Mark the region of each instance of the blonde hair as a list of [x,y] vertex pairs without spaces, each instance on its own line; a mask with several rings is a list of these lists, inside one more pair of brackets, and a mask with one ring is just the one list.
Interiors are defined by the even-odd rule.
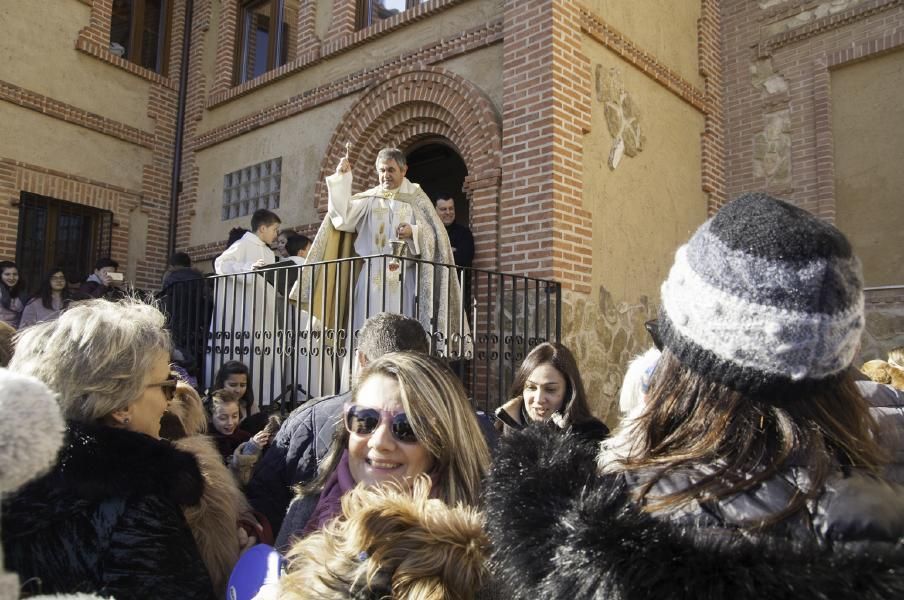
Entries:
[[215,413],[216,409],[224,405],[235,403],[238,404],[241,410],[241,396],[238,392],[223,388],[221,389],[217,389],[210,393],[210,410],[211,414]]
[[177,384],[173,399],[169,404],[161,422],[161,437],[170,440],[176,440],[207,432],[207,414],[201,397],[195,389],[180,379]]
[[369,488],[360,485],[342,497],[342,515],[328,524],[321,530],[296,543],[290,551],[287,573],[280,579],[280,597],[284,600],[320,599],[342,599],[360,597],[387,597],[411,600],[461,600],[473,598],[485,579],[489,542],[483,530],[483,517],[476,509],[462,506],[451,507],[436,499],[430,499],[430,479],[424,474],[415,479],[412,491],[404,491],[397,485],[388,484]]
[[160,351],[169,354],[171,347],[170,334],[164,328],[165,316],[155,307],[132,297],[115,302],[99,299],[75,303],[56,320],[31,326],[18,334],[15,353],[10,364],[10,370],[36,377],[55,392],[65,418],[87,423],[97,422],[115,411],[125,409],[139,397],[148,383],[151,371]]
[[885,361],[878,359],[865,362],[860,370],[873,381],[879,383],[889,385],[900,390],[904,390],[904,370],[898,369]]
[[888,363],[892,366],[901,370],[904,372],[904,346],[900,346],[894,348],[889,351],[887,358]]
[[[444,362],[424,354],[409,352],[389,353],[367,365],[354,386],[352,396],[353,400],[370,377],[379,374],[398,381],[401,404],[420,443],[434,459],[434,474],[438,487],[433,494],[450,505],[461,503],[474,506],[478,505],[481,483],[490,462],[489,450],[461,382]],[[330,451],[325,458],[319,476],[310,484],[298,490],[303,494],[319,493],[328,478],[338,465],[343,453],[348,447],[349,435],[341,421],[337,426]]]

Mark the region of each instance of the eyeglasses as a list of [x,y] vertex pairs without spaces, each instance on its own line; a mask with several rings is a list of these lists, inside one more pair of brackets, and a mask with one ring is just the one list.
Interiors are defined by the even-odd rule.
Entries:
[[373,434],[384,417],[389,419],[391,434],[396,441],[408,444],[418,443],[418,439],[411,425],[407,416],[404,412],[393,413],[389,411],[363,407],[356,405],[347,405],[345,409],[345,426],[348,432],[358,435],[365,436]]
[[163,393],[166,398],[167,402],[171,402],[174,398],[177,384],[180,381],[177,375],[171,373],[165,381],[158,383],[150,384],[146,387],[160,387]]

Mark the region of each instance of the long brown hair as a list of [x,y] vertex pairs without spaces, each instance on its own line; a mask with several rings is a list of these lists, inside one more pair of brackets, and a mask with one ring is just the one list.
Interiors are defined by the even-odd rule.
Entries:
[[[461,382],[445,363],[428,355],[412,352],[389,353],[368,364],[353,387],[352,398],[356,398],[360,389],[371,376],[379,374],[398,380],[401,404],[419,441],[434,459],[434,472],[440,486],[438,497],[451,506],[460,503],[475,507],[478,503],[481,483],[490,462],[489,450]],[[317,478],[307,485],[297,488],[297,492],[305,495],[321,492],[330,475],[337,467],[349,443],[349,434],[341,420],[336,427],[330,449],[324,459]]]
[[[804,508],[805,502],[821,493],[828,475],[839,463],[876,472],[886,460],[885,453],[875,441],[876,424],[865,401],[847,371],[832,383],[804,388],[789,386],[766,396],[749,396],[709,379],[683,366],[667,348],[663,353],[654,375],[645,410],[630,426],[633,434],[632,447],[627,456],[619,460],[621,470],[638,472],[644,481],[635,491],[635,498],[647,512],[667,511],[681,507],[694,500],[716,500],[749,490],[780,472],[794,461],[802,460],[807,468],[810,482],[806,490],[799,489],[784,509],[761,521],[746,524],[751,527],[761,527],[776,523]],[[660,479],[676,469],[707,466],[706,473],[685,489],[669,494],[653,496],[650,492]]]
[[523,361],[515,377],[509,393],[509,398],[521,397],[528,378],[537,367],[546,364],[550,364],[560,372],[566,381],[565,398],[560,412],[564,418],[564,427],[586,422],[594,419],[589,407],[585,391],[575,358],[569,349],[562,344],[554,342],[544,342],[534,348]]

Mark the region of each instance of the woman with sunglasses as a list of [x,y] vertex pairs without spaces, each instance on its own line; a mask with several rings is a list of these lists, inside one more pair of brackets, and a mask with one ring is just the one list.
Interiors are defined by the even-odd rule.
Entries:
[[390,353],[370,363],[360,376],[354,387],[350,404],[345,407],[342,422],[338,424],[330,450],[322,463],[318,477],[311,483],[299,489],[300,496],[293,501],[277,539],[277,547],[285,549],[296,539],[318,530],[327,522],[341,513],[341,497],[357,485],[375,486],[388,481],[409,485],[419,473],[428,475],[432,483],[431,496],[453,506],[461,503],[468,506],[477,506],[481,481],[489,463],[489,450],[460,381],[445,364],[426,355],[415,353]]
[[196,458],[160,438],[161,420],[177,384],[169,369],[170,338],[161,313],[154,307],[132,300],[119,301],[93,300],[72,306],[54,321],[38,324],[21,333],[10,369],[39,379],[55,392],[67,423],[66,438],[55,468],[5,501],[2,513],[2,537],[6,568],[18,572],[22,581],[34,581],[23,590],[28,594],[89,592],[119,598],[214,598],[209,576],[182,510],[200,504],[204,484]]

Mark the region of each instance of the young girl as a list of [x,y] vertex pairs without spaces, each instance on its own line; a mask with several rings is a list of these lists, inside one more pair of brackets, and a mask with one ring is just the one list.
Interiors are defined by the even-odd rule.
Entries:
[[63,309],[67,308],[72,298],[68,288],[68,280],[62,268],[54,267],[45,276],[36,295],[28,301],[22,311],[19,327],[23,329],[28,326],[38,323],[57,319]]
[[219,389],[212,393],[210,405],[210,420],[208,432],[214,440],[225,461],[228,462],[239,445],[251,439],[251,434],[240,428],[240,409],[239,396],[231,390]]
[[17,264],[11,261],[0,261],[0,320],[8,324],[14,328],[18,328],[21,315],[24,305],[25,298],[23,281],[20,279]]
[[239,361],[226,361],[216,373],[213,390],[227,390],[235,394],[239,402],[240,418],[239,428],[253,435],[261,431],[267,423],[267,416],[260,413],[255,401],[249,375],[249,368],[243,363]]

